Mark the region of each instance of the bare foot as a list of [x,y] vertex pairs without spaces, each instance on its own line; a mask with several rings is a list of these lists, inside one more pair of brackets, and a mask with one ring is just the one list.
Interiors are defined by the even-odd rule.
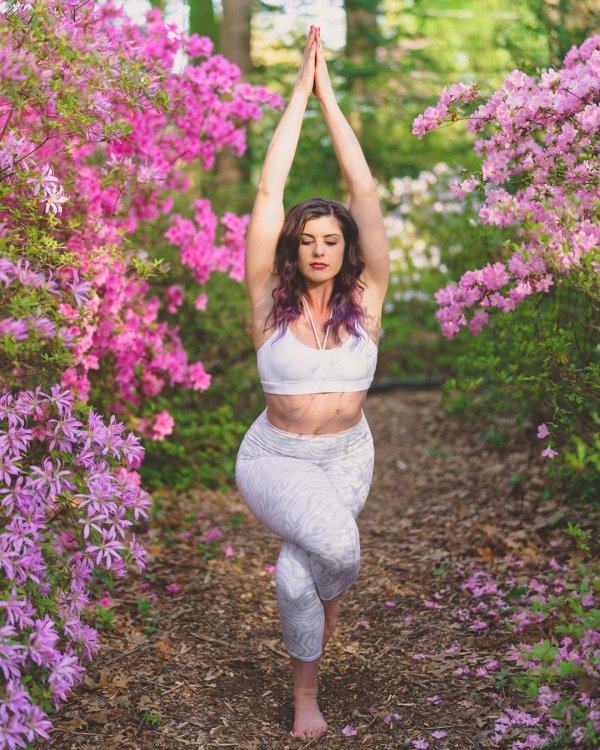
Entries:
[[325,613],[325,617],[323,637],[323,648],[332,636],[335,630],[340,610],[340,605],[339,596],[331,600],[323,602]]
[[294,702],[295,714],[292,735],[296,738],[304,740],[312,739],[323,735],[327,730],[327,724],[318,707],[315,690],[294,690]]

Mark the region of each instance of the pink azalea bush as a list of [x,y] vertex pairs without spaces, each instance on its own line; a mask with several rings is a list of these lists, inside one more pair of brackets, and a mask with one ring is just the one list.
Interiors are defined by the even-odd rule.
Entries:
[[[491,136],[476,141],[475,150],[483,159],[480,172],[461,181],[454,180],[450,185],[457,198],[462,199],[478,187],[486,193],[478,215],[484,224],[517,227],[522,241],[508,253],[508,258],[465,273],[458,283],[450,283],[436,294],[436,300],[440,306],[436,316],[446,337],[451,338],[465,325],[475,335],[488,323],[494,307],[507,314],[530,295],[548,293],[558,278],[565,277],[566,281],[592,298],[596,275],[600,272],[597,249],[600,244],[600,228],[594,219],[598,206],[598,190],[600,111],[600,35],[569,51],[563,69],[545,71],[538,81],[518,70],[512,72],[499,90],[470,114],[467,125],[470,132],[478,133],[489,127]],[[455,84],[445,91],[437,105],[416,118],[412,131],[420,138],[446,121],[459,119],[458,105],[475,102],[481,96],[474,85]],[[474,308],[469,320],[466,315]]]
[[[163,296],[152,295],[151,275],[168,270],[164,263],[149,260],[150,227],[158,222],[161,235],[180,251],[181,264],[191,269],[195,282],[205,283],[213,272],[224,272],[239,281],[243,276],[243,237],[247,218],[228,213],[219,220],[207,199],[189,201],[194,210],[193,220],[173,211],[173,193],[182,194],[192,186],[184,168],[210,169],[217,151],[227,145],[237,154],[244,153],[246,123],[259,118],[265,107],[280,106],[280,97],[240,81],[240,70],[221,55],[213,55],[211,40],[194,35],[188,38],[165,24],[158,10],[149,11],[144,27],[137,26],[113,3],[38,0],[34,4],[11,2],[3,13],[0,40],[4,63],[0,70],[0,168],[4,176],[0,189],[7,216],[0,227],[5,257],[14,262],[26,255],[35,270],[52,269],[58,296],[84,283],[87,297],[79,309],[62,299],[58,311],[69,323],[61,334],[73,357],[62,370],[61,383],[87,401],[94,372],[99,370],[114,413],[138,411],[166,386],[178,385],[204,391],[211,382],[201,362],[190,363],[176,328],[160,320],[160,312],[174,313],[183,301],[183,290],[170,285]],[[24,342],[26,325],[42,330],[46,325],[42,306],[39,319],[14,314],[0,321],[0,333]],[[36,383],[18,368],[11,372],[11,385],[22,388]],[[178,52],[201,61],[176,73],[173,63]],[[153,430],[153,419],[145,417],[138,427],[149,437],[160,438],[164,429]]]
[[[539,439],[548,439],[539,452],[546,461],[561,455],[551,474],[565,481],[579,497],[595,497],[600,459],[596,409],[592,405],[600,387],[597,368],[591,359],[598,341],[593,311],[599,310],[600,239],[598,178],[600,173],[600,36],[594,36],[569,51],[561,69],[543,71],[538,79],[515,69],[489,98],[482,102],[476,85],[455,84],[445,90],[439,102],[414,120],[413,133],[422,138],[427,132],[466,116],[468,130],[474,134],[486,133],[475,141],[475,151],[482,159],[481,170],[450,181],[450,187],[459,201],[479,193],[483,199],[477,213],[483,225],[511,231],[503,245],[490,244],[490,263],[462,273],[460,279],[446,284],[434,294],[438,307],[435,316],[445,337],[450,340],[465,326],[476,336],[501,313],[514,312],[520,304],[526,309],[511,329],[513,348],[521,356],[511,358],[510,341],[503,341],[501,323],[478,371],[476,354],[464,368],[463,383],[484,381],[492,399],[499,403],[511,390],[521,402],[520,417],[543,417],[535,422],[544,426]],[[568,327],[583,324],[584,330],[575,332]],[[535,399],[535,390],[545,398]]]
[[0,395],[0,520],[0,567],[3,581],[0,597],[0,748],[23,747],[40,737],[49,738],[47,712],[65,700],[70,690],[82,679],[84,660],[90,660],[98,648],[97,632],[84,621],[94,575],[101,570],[120,578],[126,575],[128,562],[143,570],[146,553],[134,534],[125,534],[136,520],[147,518],[151,498],[140,488],[140,476],[134,469],[140,465],[144,452],[137,437],[113,417],[108,421],[76,401],[73,391],[54,385],[47,392],[39,388]]
[[529,711],[506,708],[496,720],[491,738],[496,744],[516,750],[541,747],[556,737],[570,737],[573,745],[596,744],[600,736],[600,703],[598,697],[582,691],[580,684],[599,684],[600,676],[600,608],[597,596],[598,566],[582,564],[577,568],[567,566],[552,558],[546,569],[536,574],[527,573],[524,562],[507,556],[502,574],[495,575],[473,563],[465,567],[458,565],[457,570],[463,581],[460,588],[470,593],[475,603],[452,614],[472,631],[474,622],[480,625],[476,630],[486,629],[492,624],[501,624],[517,636],[541,630],[550,631],[550,637],[514,643],[506,653],[473,667],[462,666],[453,671],[456,676],[466,675],[473,671],[476,676],[489,679],[491,684],[500,677],[510,675],[516,687],[533,699],[534,709]]
[[[0,198],[4,209],[0,224],[0,516],[0,568],[4,576],[0,594],[0,749],[22,747],[48,736],[48,713],[66,699],[98,647],[97,632],[84,621],[96,574],[126,576],[128,562],[142,570],[146,553],[130,529],[136,521],[147,518],[150,499],[140,486],[139,468],[144,452],[138,437],[114,416],[119,413],[149,439],[162,439],[174,429],[169,412],[152,409],[152,399],[168,385],[205,390],[211,381],[201,362],[189,362],[178,333],[160,314],[175,314],[184,301],[184,288],[171,283],[161,295],[153,293],[153,277],[168,273],[168,263],[151,260],[156,235],[180,250],[181,267],[190,268],[195,282],[202,284],[216,271],[240,280],[243,274],[243,232],[247,218],[228,214],[218,219],[208,200],[187,200],[194,211],[194,231],[181,242],[174,230],[191,220],[173,211],[175,192],[185,207],[186,190],[193,189],[185,169],[209,169],[223,145],[240,155],[245,147],[245,125],[281,101],[263,88],[241,83],[239,69],[220,55],[212,55],[212,42],[194,35],[188,38],[166,25],[157,9],[148,13],[144,27],[137,27],[113,2],[39,0],[29,3],[12,0],[3,5],[0,17]],[[113,414],[108,421],[87,405],[93,388],[109,397]],[[174,71],[176,53],[201,61]],[[207,298],[196,291],[198,309],[206,308]]]

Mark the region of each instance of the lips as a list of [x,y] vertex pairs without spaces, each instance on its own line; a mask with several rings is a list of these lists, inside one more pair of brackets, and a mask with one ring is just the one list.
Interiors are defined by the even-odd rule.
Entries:
[[327,267],[327,264],[317,263],[313,263],[309,266],[318,270],[323,269]]

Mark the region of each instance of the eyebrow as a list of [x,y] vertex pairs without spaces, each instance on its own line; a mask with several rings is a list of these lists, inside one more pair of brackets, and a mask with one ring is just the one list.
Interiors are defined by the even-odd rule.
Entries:
[[[337,233],[329,233],[323,236],[327,237],[341,237],[341,235]],[[315,236],[310,233],[304,232],[301,233],[302,236],[306,236],[314,238],[314,237]]]

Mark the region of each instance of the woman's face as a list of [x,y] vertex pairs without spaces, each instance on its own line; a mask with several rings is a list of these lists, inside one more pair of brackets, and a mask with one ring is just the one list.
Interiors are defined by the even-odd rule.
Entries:
[[322,216],[306,221],[300,239],[298,254],[298,270],[308,280],[317,284],[334,278],[342,268],[345,246],[343,234],[339,223],[334,216]]

